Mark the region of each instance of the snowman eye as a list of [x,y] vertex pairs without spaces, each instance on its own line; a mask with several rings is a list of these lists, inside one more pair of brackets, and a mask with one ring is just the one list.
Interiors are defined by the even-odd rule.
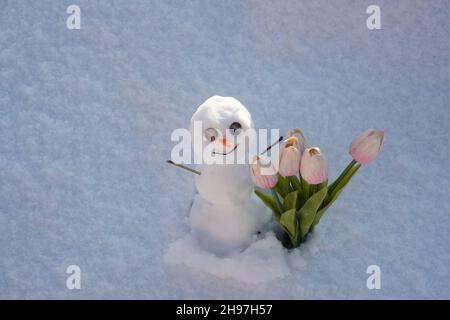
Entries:
[[209,128],[205,130],[205,137],[208,141],[213,142],[218,136],[218,131],[216,129],[212,128]]
[[236,122],[235,122],[231,124],[229,128],[231,132],[231,134],[235,135],[239,135],[241,131],[242,126],[241,125],[240,123]]

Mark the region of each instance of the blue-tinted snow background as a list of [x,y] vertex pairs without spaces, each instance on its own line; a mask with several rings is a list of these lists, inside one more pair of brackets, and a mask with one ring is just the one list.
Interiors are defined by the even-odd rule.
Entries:
[[[450,179],[449,160],[450,88],[450,3],[446,1],[293,1],[75,1],[81,8],[81,30],[66,29],[66,9],[73,1],[1,1],[0,17],[0,298],[450,298]],[[311,240],[299,251],[305,266],[281,280],[260,285],[251,285],[170,267],[162,260],[169,244],[187,234],[185,219],[195,192],[192,175],[165,164],[174,145],[169,136],[175,128],[186,127],[197,105],[214,94],[236,97],[249,108],[258,127],[288,129],[301,126],[311,145],[319,145],[329,160],[332,179],[350,161],[346,148],[354,136],[370,127],[386,129],[386,146],[374,162],[360,171],[322,221]],[[66,267],[72,263],[81,266],[82,290],[66,290]],[[381,290],[366,289],[366,268],[373,263],[382,267]],[[366,7],[375,3],[381,7],[382,30],[368,31]]]

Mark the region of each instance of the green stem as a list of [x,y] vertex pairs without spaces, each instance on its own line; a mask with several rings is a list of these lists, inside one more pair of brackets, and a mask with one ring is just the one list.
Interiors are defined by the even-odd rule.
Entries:
[[334,190],[336,187],[348,173],[353,167],[353,166],[358,163],[353,159],[352,160],[348,165],[342,172],[336,180],[329,186],[328,190],[328,194],[331,194]]
[[328,185],[328,180],[325,180],[325,181],[318,185],[318,187],[317,191],[319,191]]
[[335,194],[347,184],[353,176],[358,170],[361,166],[361,164],[357,164],[347,172],[347,174],[343,179],[342,178],[332,191],[328,193],[331,199],[335,196]]

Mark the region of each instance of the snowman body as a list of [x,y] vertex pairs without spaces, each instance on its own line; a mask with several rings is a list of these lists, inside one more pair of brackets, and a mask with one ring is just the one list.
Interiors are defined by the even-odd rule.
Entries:
[[[267,208],[259,202],[253,192],[254,186],[250,177],[248,164],[239,164],[226,161],[220,164],[201,164],[196,169],[202,173],[197,176],[195,182],[198,193],[195,197],[189,216],[190,228],[202,246],[218,254],[225,253],[238,248],[242,248],[251,243],[256,234],[263,229],[265,224],[270,220],[271,215]],[[214,152],[218,152],[217,156],[223,156],[225,160],[229,157],[237,155],[236,148],[245,148],[245,145],[230,142],[230,128],[237,135],[253,126],[250,114],[242,104],[234,98],[214,96],[210,98],[198,108],[191,121],[202,121],[202,151],[207,147]],[[195,128],[191,122],[191,131]]]

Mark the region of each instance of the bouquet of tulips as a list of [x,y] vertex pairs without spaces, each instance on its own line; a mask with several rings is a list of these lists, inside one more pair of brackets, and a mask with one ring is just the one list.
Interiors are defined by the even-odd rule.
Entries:
[[[272,164],[265,162],[261,156],[255,156],[250,167],[252,179],[258,188],[254,191],[264,204],[272,210],[274,218],[284,235],[283,245],[289,248],[295,248],[305,241],[308,235],[320,221],[326,211],[337,198],[350,180],[362,165],[370,162],[377,156],[384,143],[384,132],[370,129],[354,139],[349,148],[349,152],[353,159],[333,183],[328,184],[328,162],[318,147],[306,147],[306,141],[301,129],[295,129],[288,133],[287,137],[280,146],[278,173]],[[264,192],[261,188],[270,190],[271,194]]]

